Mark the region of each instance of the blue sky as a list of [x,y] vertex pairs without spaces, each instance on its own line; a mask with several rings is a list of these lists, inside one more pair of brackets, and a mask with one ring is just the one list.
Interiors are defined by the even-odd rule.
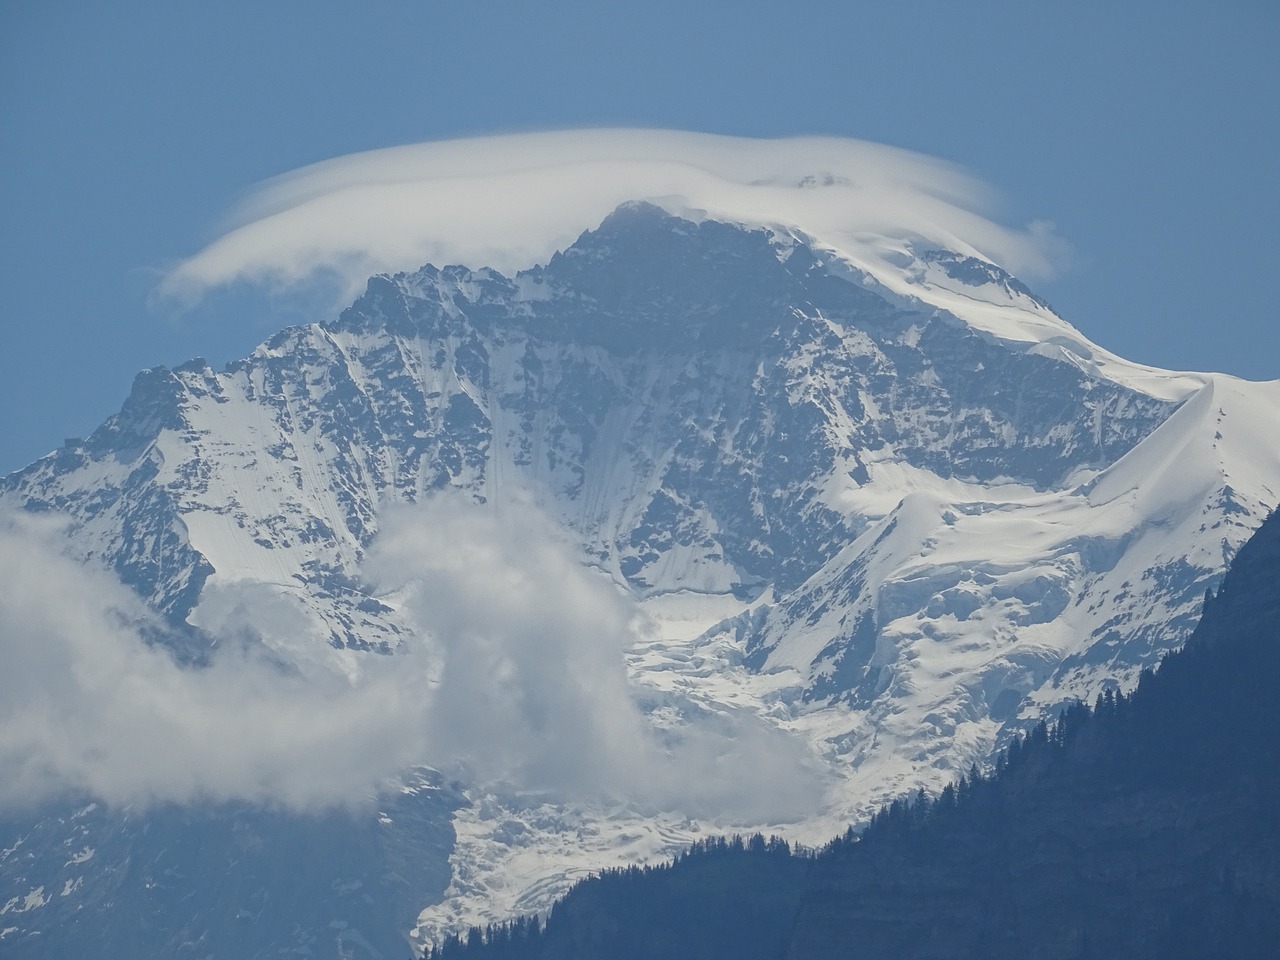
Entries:
[[1130,359],[1167,367],[1221,370],[1254,379],[1280,378],[1280,317],[1272,293],[1280,196],[1275,180],[1280,134],[1277,4],[1262,2],[1105,4],[733,2],[619,4],[426,0],[364,3],[6,0],[0,7],[0,283],[4,349],[0,353],[0,473],[16,469],[73,435],[84,435],[117,409],[138,369],[203,355],[219,366],[302,314],[271,297],[216,297],[186,312],[153,296],[163,271],[218,236],[230,209],[262,180],[326,158],[399,144],[498,132],[612,125],[672,128],[748,136],[828,134],[873,140],[951,160],[1000,191],[995,218],[1016,227],[1044,217],[1075,249],[1064,270],[1035,288],[1090,338]]

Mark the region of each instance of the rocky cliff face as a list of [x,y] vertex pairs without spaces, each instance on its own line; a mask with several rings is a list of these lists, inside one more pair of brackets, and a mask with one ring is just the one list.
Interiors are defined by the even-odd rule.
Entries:
[[[907,788],[936,788],[1055,704],[1131,679],[1184,637],[1230,556],[1280,495],[1280,390],[1274,385],[1156,371],[1123,362],[1090,344],[998,266],[945,250],[909,248],[893,277],[855,266],[824,245],[794,233],[680,219],[649,205],[626,206],[544,265],[512,277],[454,266],[379,278],[337,320],[285,330],[220,373],[199,362],[141,373],[121,411],[93,434],[0,481],[0,505],[69,515],[72,548],[86,560],[105,563],[168,619],[184,658],[199,661],[227,629],[225,597],[250,588],[268,592],[293,612],[288,635],[243,623],[284,661],[396,655],[414,629],[394,596],[379,595],[360,575],[390,504],[420,502],[448,487],[485,501],[525,495],[572,534],[584,562],[611,576],[655,622],[657,641],[629,653],[630,676],[651,712],[743,709],[808,744],[838,780],[824,807],[796,830],[813,839]],[[563,887],[563,864],[507,882],[501,852],[476,821],[460,832],[487,852],[481,872],[453,890],[447,909],[423,928],[502,913],[533,883],[544,900]],[[613,814],[581,811],[605,837],[583,865],[613,856],[608,835],[629,829]],[[698,831],[669,833],[654,855]]]

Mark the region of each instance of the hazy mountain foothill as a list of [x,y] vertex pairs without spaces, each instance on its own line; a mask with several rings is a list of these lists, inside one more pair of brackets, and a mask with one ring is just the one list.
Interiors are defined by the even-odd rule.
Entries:
[[855,249],[775,223],[632,202],[538,266],[513,274],[455,264],[375,277],[339,316],[283,330],[220,371],[201,360],[140,372],[118,414],[0,482],[0,566],[22,587],[0,601],[10,681],[0,677],[5,782],[0,784],[0,956],[231,957],[594,957],[1267,957],[1280,942],[1274,697],[1280,520],[1263,521],[1280,500],[1280,383],[1144,367],[1092,343],[1019,280],[966,244],[872,236]]

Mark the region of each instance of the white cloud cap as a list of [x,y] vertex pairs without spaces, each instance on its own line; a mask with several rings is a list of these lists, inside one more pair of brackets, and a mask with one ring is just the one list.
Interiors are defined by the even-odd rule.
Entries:
[[992,191],[950,163],[913,152],[859,140],[827,137],[757,139],[661,130],[599,129],[505,135],[403,146],[350,155],[309,166],[268,181],[231,214],[232,229],[167,274],[160,292],[193,302],[208,289],[238,281],[290,286],[324,274],[337,275],[348,298],[374,273],[414,270],[428,262],[489,266],[508,274],[547,260],[625,201],[648,200],[678,214],[797,229],[839,250],[854,263],[869,266],[903,240],[919,240],[993,260],[1017,274],[1031,277],[1051,275],[1053,257],[1061,244],[1042,221],[1019,230],[997,224],[981,212],[992,205]]

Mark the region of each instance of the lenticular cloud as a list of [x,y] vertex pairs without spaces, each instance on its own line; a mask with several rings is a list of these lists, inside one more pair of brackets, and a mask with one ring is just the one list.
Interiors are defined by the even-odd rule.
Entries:
[[672,131],[604,129],[506,135],[403,146],[341,157],[297,170],[265,183],[231,215],[231,230],[166,275],[161,292],[191,302],[212,288],[239,281],[291,286],[321,275],[337,276],[350,297],[371,274],[415,269],[426,262],[490,266],[507,274],[546,260],[625,201],[648,200],[680,215],[798,230],[836,248],[855,263],[878,259],[898,241],[920,240],[979,255],[1028,277],[1049,275],[1057,241],[1041,222],[1021,230],[999,225],[982,214],[993,199],[989,189],[949,163],[917,153],[852,139],[813,137],[766,140]]

